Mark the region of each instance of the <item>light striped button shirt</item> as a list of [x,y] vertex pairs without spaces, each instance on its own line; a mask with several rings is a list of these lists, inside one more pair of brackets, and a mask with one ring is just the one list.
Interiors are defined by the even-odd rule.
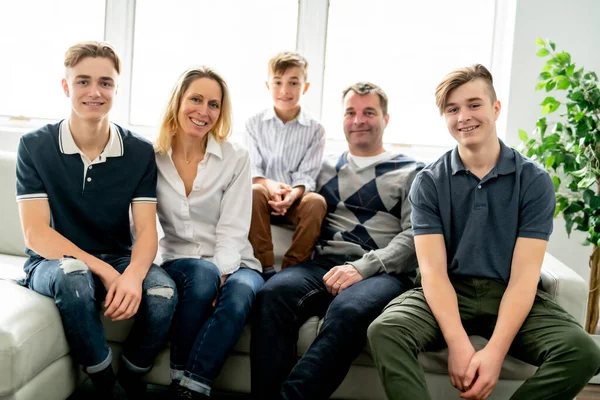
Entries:
[[245,142],[250,152],[252,177],[262,177],[285,183],[293,187],[304,185],[306,191],[314,191],[316,179],[322,162],[325,145],[325,132],[323,126],[302,110],[296,119],[285,124],[277,117],[273,108],[269,108],[249,118],[246,124]]

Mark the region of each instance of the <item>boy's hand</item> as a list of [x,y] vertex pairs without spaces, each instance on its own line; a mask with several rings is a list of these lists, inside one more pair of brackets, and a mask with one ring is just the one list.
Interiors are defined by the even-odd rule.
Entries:
[[279,201],[270,200],[268,203],[274,211],[270,213],[273,215],[282,216],[286,214],[288,209],[303,195],[304,191],[304,186],[295,187],[289,192]]
[[476,351],[466,336],[464,342],[450,345],[448,347],[449,351],[448,362],[448,367],[451,384],[459,390],[459,391],[464,392],[470,389],[470,386],[464,386],[467,370]]
[[128,319],[137,313],[139,306],[141,302],[143,277],[141,279],[136,273],[131,273],[126,269],[124,273],[119,276],[112,284],[108,290],[105,301],[106,312],[103,314],[114,321],[118,321]]
[[477,352],[472,358],[466,372],[463,386],[470,389],[460,395],[460,398],[477,400],[482,399],[484,400],[490,397],[497,383],[499,376],[504,356],[493,348],[487,347]]
[[266,188],[269,194],[270,199],[273,201],[282,201],[286,194],[292,191],[292,188],[288,185],[281,182],[276,181],[269,179],[265,180]]
[[107,292],[111,286],[121,275],[118,271],[114,269],[111,265],[99,259],[94,260],[95,264],[96,262],[95,269],[97,271],[103,271],[98,275],[101,281]]

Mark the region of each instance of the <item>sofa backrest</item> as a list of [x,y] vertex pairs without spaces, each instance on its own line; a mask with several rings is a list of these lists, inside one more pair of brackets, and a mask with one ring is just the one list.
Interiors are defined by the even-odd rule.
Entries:
[[20,222],[16,200],[16,153],[10,152],[0,151],[0,254],[4,254],[25,256],[24,251],[25,247]]

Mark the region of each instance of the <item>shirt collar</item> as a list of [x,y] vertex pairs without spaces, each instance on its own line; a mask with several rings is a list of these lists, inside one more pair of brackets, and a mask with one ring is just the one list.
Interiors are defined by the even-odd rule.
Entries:
[[[496,176],[499,174],[504,175],[516,172],[514,151],[505,144],[502,140],[498,139],[501,147],[501,154],[498,162],[492,171],[492,176]],[[466,170],[460,158],[457,145],[452,151],[450,157],[451,171],[453,176],[460,171],[464,171]]]
[[210,153],[216,156],[220,159],[222,159],[222,150],[220,145],[214,137],[214,136],[211,131],[209,135],[207,142],[206,153]]
[[[214,155],[220,159],[222,159],[222,151],[221,146],[214,137],[214,136],[211,131],[208,134],[207,144],[205,152],[205,155],[209,153]],[[167,152],[167,153],[170,159],[172,156],[172,147],[170,147]]]
[[[300,112],[294,120],[288,121],[291,122],[296,121],[301,124],[307,126],[311,125],[310,124],[310,120],[307,115],[303,108],[300,108]],[[276,119],[280,121],[281,121],[277,115],[276,115],[274,107],[270,107],[270,108],[266,110],[263,117],[263,121],[266,121],[272,119]]]
[[[107,157],[119,157],[124,155],[123,141],[120,133],[114,124],[110,123],[109,126],[109,140],[101,154]],[[59,145],[60,151],[64,154],[83,154],[76,144],[71,133],[68,120],[63,120],[59,129]]]

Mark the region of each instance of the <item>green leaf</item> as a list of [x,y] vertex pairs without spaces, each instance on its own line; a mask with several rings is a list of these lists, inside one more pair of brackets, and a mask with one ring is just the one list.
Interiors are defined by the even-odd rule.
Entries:
[[553,154],[546,159],[545,164],[546,168],[549,168],[553,166],[555,162],[556,157]]
[[552,80],[550,81],[548,81],[545,88],[546,91],[549,92],[555,88],[556,84],[556,82]]
[[559,78],[561,79],[557,79],[557,89],[560,90],[565,90],[569,88],[571,84],[569,79],[568,79],[564,77]]
[[553,76],[549,73],[551,72],[542,72],[538,77],[539,80],[547,80],[551,78]]
[[536,38],[536,44],[540,46],[545,46],[545,44],[544,40],[543,40],[540,38]]
[[546,104],[548,105],[543,106],[542,111],[541,111],[543,115],[549,114],[553,111],[552,110],[551,104]]
[[[559,177],[555,176],[553,176],[552,179],[554,186],[555,193],[559,189],[561,181]],[[557,209],[558,211],[558,206]]]
[[[543,106],[552,103],[556,102],[556,99],[553,97],[549,96],[545,98],[541,104]],[[545,121],[544,122],[545,124]]]
[[542,71],[544,72],[548,72],[552,70],[554,66],[547,64],[546,65],[545,64],[543,68],[542,66]]
[[590,203],[590,207],[592,210],[596,210],[600,209],[600,196],[595,196],[591,199]]
[[574,171],[573,171],[569,174],[576,177],[582,178],[587,175],[588,170],[587,166],[584,167],[578,170]]
[[521,129],[519,129],[518,132],[519,137],[521,141],[526,142],[528,140],[528,136],[527,132]]
[[554,42],[550,41],[549,40],[549,44],[553,51],[555,51],[556,46]]
[[558,54],[557,53],[556,57],[560,63],[565,64],[566,64],[570,63],[571,59],[571,57],[569,53],[565,52],[562,52]]
[[550,54],[550,52],[545,48],[540,48],[536,54],[536,55],[540,57],[544,57]]
[[546,85],[546,82],[542,81],[544,82],[540,82],[536,85],[535,89],[536,91],[544,89]]
[[575,65],[576,64],[570,64],[566,71],[566,75],[569,77],[572,77],[574,75]]
[[573,220],[567,220],[566,223],[566,228],[567,234],[570,238],[570,236],[574,222]]
[[591,200],[594,196],[594,191],[588,189],[583,192],[583,196],[584,202],[589,205],[591,201]]
[[593,176],[588,176],[580,181],[577,186],[579,188],[577,189],[582,189],[590,187],[591,185],[595,183],[595,177]]

